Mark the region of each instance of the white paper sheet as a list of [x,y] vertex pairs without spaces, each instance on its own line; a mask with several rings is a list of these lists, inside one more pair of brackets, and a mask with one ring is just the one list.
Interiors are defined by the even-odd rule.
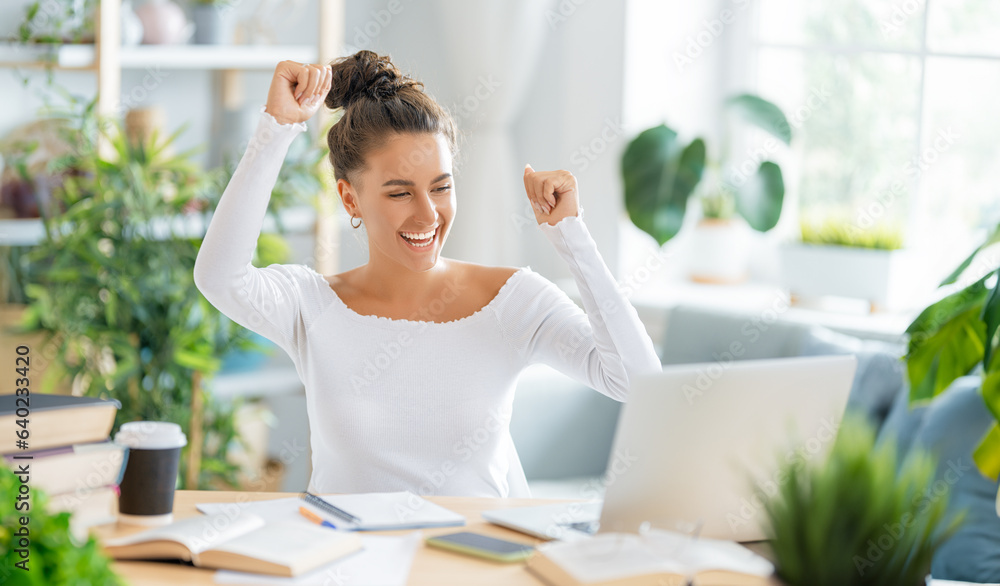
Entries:
[[314,507],[296,497],[287,498],[271,499],[256,501],[220,503],[197,503],[196,508],[201,512],[208,515],[219,514],[226,514],[231,520],[244,513],[250,513],[261,518],[267,523],[282,521],[295,521],[309,525],[313,523],[298,513],[299,506],[304,506],[310,510],[319,511]]
[[294,578],[275,577],[258,574],[228,571],[217,571],[213,577],[216,584],[274,585],[289,586],[405,586],[408,580],[411,565],[416,552],[422,541],[422,531],[415,531],[403,536],[362,535],[363,550]]

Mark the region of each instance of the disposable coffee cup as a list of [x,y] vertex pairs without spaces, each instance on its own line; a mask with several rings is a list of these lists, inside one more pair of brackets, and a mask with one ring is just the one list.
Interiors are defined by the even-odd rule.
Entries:
[[122,424],[113,442],[129,447],[127,462],[120,486],[119,505],[119,519],[121,523],[144,525],[163,525],[173,522],[173,502],[178,473],[181,448],[188,442],[179,424],[169,422],[137,421]]

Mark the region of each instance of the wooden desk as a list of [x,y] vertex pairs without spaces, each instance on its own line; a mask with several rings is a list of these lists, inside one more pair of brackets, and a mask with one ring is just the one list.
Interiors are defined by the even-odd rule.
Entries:
[[[538,586],[544,584],[528,572],[523,563],[504,564],[426,547],[422,543],[413,560],[408,584],[444,586],[453,585],[470,585]],[[463,530],[475,531],[518,542],[536,544],[542,540],[484,522],[479,513],[484,510],[564,502],[573,502],[543,499],[502,499],[455,497],[426,497],[431,501],[465,516],[468,520],[465,527],[449,527],[422,530],[424,537]],[[188,586],[212,585],[214,572],[178,563],[119,561],[114,563],[114,568],[133,585],[140,586],[154,586],[184,584]],[[175,520],[199,514],[194,505],[204,502],[242,502],[296,496],[298,493],[263,492],[204,491],[180,490],[175,493],[174,512]],[[92,532],[101,540],[144,530],[140,527],[116,524],[109,524],[94,528]],[[371,532],[381,535],[403,535],[411,531]]]
[[[480,586],[544,586],[543,582],[536,578],[526,570],[524,563],[498,563],[431,548],[421,543],[413,560],[407,585],[466,586],[473,584]],[[424,537],[463,530],[474,531],[517,542],[537,544],[543,540],[487,523],[479,514],[484,510],[577,501],[570,500],[477,498],[461,497],[427,497],[427,499],[467,517],[466,527],[450,527],[421,530]],[[154,562],[114,561],[114,569],[131,584],[138,586],[154,586],[184,584],[188,586],[213,585],[213,571],[174,562]],[[174,511],[175,519],[198,515],[196,504],[206,502],[243,502],[297,496],[298,493],[267,492],[205,491],[179,490],[175,493]],[[145,530],[141,527],[113,524],[93,528],[92,532],[101,540]],[[777,579],[759,579],[760,586],[782,586]],[[413,530],[370,532],[381,535],[405,535]]]

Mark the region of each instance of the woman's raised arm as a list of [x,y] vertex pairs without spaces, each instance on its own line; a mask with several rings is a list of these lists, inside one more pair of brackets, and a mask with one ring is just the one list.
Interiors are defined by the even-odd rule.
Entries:
[[577,180],[568,170],[534,172],[527,164],[524,173],[525,188],[541,230],[566,262],[577,284],[584,309],[583,311],[558,287],[538,275],[534,276],[535,283],[524,289],[520,298],[510,298],[503,323],[508,339],[522,354],[528,363],[543,362],[616,400],[627,401],[631,377],[641,374],[659,372],[662,366],[652,343],[636,311],[622,292],[603,260],[583,220],[583,213],[579,206]]
[[193,268],[195,284],[210,303],[235,322],[270,339],[290,352],[294,345],[297,327],[301,321],[300,304],[307,275],[301,266],[276,264],[265,268],[255,268],[251,263],[272,190],[291,141],[306,128],[304,122],[316,112],[329,91],[332,78],[330,68],[285,61],[277,66],[260,120],[243,156],[223,194],[211,220]]

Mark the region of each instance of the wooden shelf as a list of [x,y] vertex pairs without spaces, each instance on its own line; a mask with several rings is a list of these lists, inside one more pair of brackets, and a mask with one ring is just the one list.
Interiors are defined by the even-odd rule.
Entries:
[[0,48],[0,66],[17,67],[40,67],[51,66],[61,69],[90,69],[94,67],[94,61],[95,49],[93,44],[69,44],[56,47],[40,44],[1,43]]
[[[44,227],[40,218],[10,219],[0,220],[0,246],[31,246],[37,244],[45,235]],[[195,213],[185,216],[180,216],[170,219],[162,219],[153,223],[152,229],[155,238],[165,238],[171,234],[183,237],[199,237],[205,233],[210,217],[204,214]],[[315,226],[316,216],[315,208],[308,205],[298,205],[283,210],[278,213],[287,233],[310,233]],[[276,232],[276,227],[273,216],[269,215],[265,218],[262,232]]]
[[137,69],[154,68],[206,70],[216,69],[271,70],[282,60],[291,60],[301,62],[314,62],[317,58],[316,46],[296,45],[257,46],[251,45],[141,45],[133,47],[123,47],[120,53],[120,61],[122,69]]
[[[140,45],[121,48],[119,52],[120,66],[124,70],[153,68],[203,70],[271,70],[282,60],[313,62],[317,61],[317,48],[310,45],[274,45],[268,46],[246,45]],[[0,66],[44,67],[50,64],[60,69],[95,69],[95,45],[89,44],[56,46],[9,44],[0,45]]]

